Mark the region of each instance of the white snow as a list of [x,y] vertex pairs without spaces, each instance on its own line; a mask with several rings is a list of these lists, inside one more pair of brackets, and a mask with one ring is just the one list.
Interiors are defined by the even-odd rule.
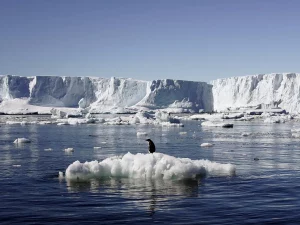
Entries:
[[221,164],[216,162],[212,162],[208,160],[192,160],[188,158],[178,158],[165,154],[160,153],[146,154],[131,154],[129,152],[123,156],[118,156],[107,158],[102,161],[94,161],[82,163],[78,161],[76,161],[67,167],[65,174],[66,179],[71,180],[87,180],[95,178],[123,177],[130,178],[159,179],[178,179],[178,180],[190,178],[195,178],[198,176],[230,176],[235,175],[236,167],[231,164]]

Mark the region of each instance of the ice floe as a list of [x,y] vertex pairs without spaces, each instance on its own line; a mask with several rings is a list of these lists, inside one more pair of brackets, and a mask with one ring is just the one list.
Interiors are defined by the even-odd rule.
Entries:
[[211,147],[215,145],[211,143],[210,143],[203,143],[199,146],[204,147]]
[[103,161],[94,161],[82,163],[78,161],[73,162],[66,170],[65,175],[68,180],[87,180],[95,178],[103,178],[120,177],[133,178],[156,179],[179,179],[177,180],[207,176],[230,176],[235,175],[236,167],[231,164],[223,164],[206,160],[194,160],[187,158],[176,158],[176,157],[161,153],[145,154],[137,153],[139,154],[132,154],[128,152],[128,153],[122,156],[116,156],[104,159]]
[[70,153],[74,152],[74,149],[69,147],[69,148],[64,149],[64,150],[66,153]]
[[232,128],[233,126],[233,124],[231,123],[226,123],[219,121],[205,121],[201,123],[201,126],[206,127],[219,127],[228,128]]
[[29,139],[25,138],[17,138],[13,143],[17,144],[20,143],[30,143],[31,141]]

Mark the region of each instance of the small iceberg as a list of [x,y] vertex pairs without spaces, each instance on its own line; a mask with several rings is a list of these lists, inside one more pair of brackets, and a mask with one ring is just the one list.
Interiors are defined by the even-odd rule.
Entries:
[[147,136],[148,134],[149,133],[143,132],[137,132],[137,136]]
[[67,153],[71,153],[74,152],[74,149],[72,148],[67,148],[63,150]]
[[145,179],[161,179],[172,180],[193,179],[205,176],[234,176],[237,168],[231,164],[223,164],[206,160],[194,160],[187,158],[179,158],[162,153],[144,154],[140,153],[132,154],[129,152],[122,156],[116,156],[107,158],[102,161],[94,161],[82,163],[78,161],[74,162],[66,168],[65,176],[67,180],[80,181],[94,179],[120,177],[136,179],[136,178]]
[[204,147],[211,147],[215,145],[211,143],[210,143],[203,143],[199,146]]
[[205,121],[201,123],[201,126],[208,127],[218,127],[229,128],[233,128],[233,124],[231,123],[218,122],[214,121],[215,122],[209,121]]
[[22,143],[30,143],[31,141],[29,139],[25,138],[17,138],[13,143],[17,144]]

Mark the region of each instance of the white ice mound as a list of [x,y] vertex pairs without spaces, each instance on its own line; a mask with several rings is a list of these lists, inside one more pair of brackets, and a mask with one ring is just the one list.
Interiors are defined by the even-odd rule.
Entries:
[[203,143],[199,146],[204,147],[211,147],[215,144],[209,143]]
[[107,158],[102,161],[94,161],[82,163],[78,161],[76,161],[67,167],[65,175],[66,179],[71,180],[87,180],[95,178],[123,177],[130,178],[159,179],[175,179],[179,180],[184,179],[195,178],[199,176],[230,176],[235,175],[236,167],[231,164],[222,164],[205,160],[192,160],[188,158],[178,158],[168,155],[160,153],[146,154],[131,154],[129,152],[123,156],[117,157],[118,156]]
[[233,124],[231,123],[218,122],[214,121],[205,121],[201,123],[201,126],[208,127],[217,127],[232,128],[233,126]]
[[20,143],[30,143],[31,141],[29,139],[25,138],[17,138],[13,143],[17,144]]
[[63,150],[67,153],[71,153],[74,152],[74,149],[72,148],[67,148]]

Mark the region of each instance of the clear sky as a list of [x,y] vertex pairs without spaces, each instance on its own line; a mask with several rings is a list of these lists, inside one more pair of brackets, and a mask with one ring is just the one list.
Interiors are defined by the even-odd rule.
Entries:
[[209,81],[214,79],[262,73],[283,72],[300,72],[300,1],[296,0],[174,0],[41,0],[0,0],[0,74],[11,74],[24,76],[45,75],[71,76],[128,77],[145,80],[160,79],[168,78],[201,81]]

